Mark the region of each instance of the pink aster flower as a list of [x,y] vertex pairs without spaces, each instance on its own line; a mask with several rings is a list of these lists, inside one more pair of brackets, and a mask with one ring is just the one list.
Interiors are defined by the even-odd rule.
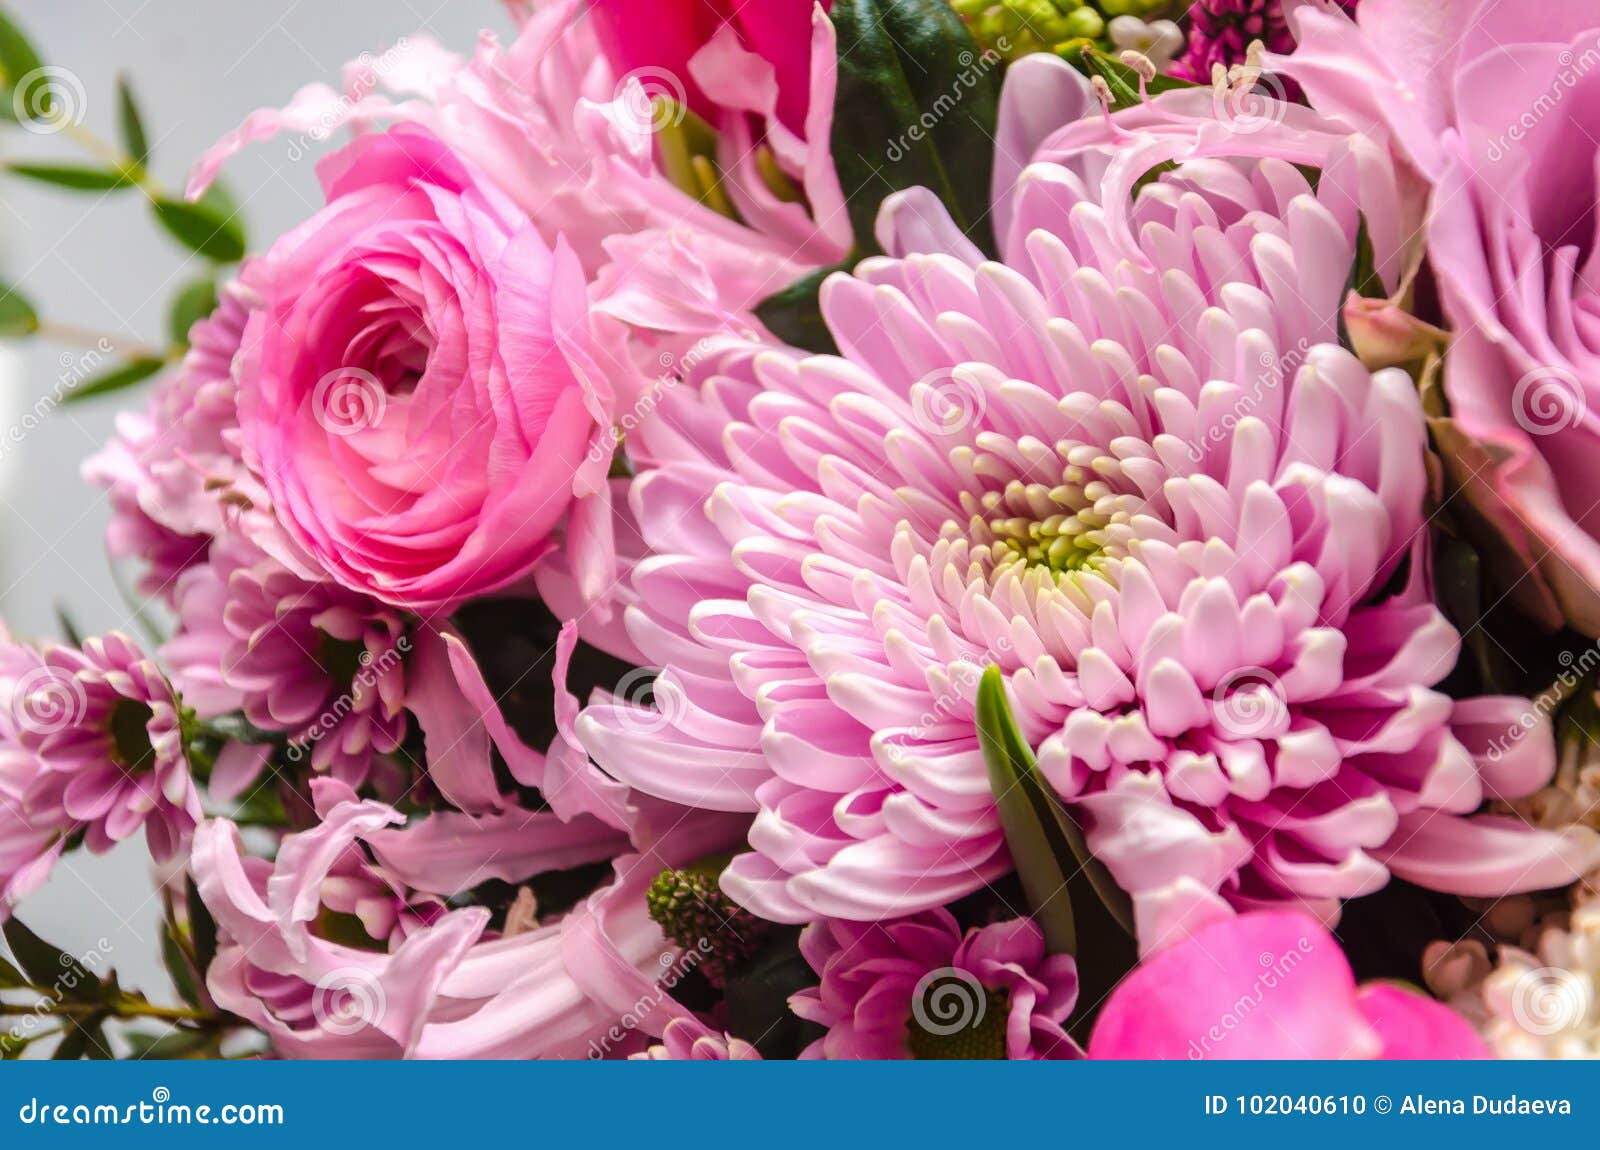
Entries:
[[81,649],[52,644],[37,652],[7,640],[0,661],[4,665],[3,702],[9,712],[11,749],[32,757],[38,772],[14,771],[14,784],[29,823],[36,828],[83,830],[87,848],[102,853],[143,827],[151,853],[159,862],[172,858],[184,846],[202,812],[185,751],[178,699],[158,668],[129,637],[114,633],[87,641]]
[[588,521],[575,504],[604,500],[611,431],[611,391],[590,359],[584,275],[569,251],[548,247],[518,209],[433,135],[412,125],[359,139],[319,167],[329,206],[280,240],[252,269],[263,303],[251,316],[237,365],[239,427],[247,463],[266,489],[282,529],[329,577],[351,589],[411,610],[443,607],[518,581],[553,545],[551,537],[566,513]]
[[1600,537],[1594,518],[1596,407],[1600,405],[1600,344],[1587,317],[1596,304],[1592,274],[1597,193],[1592,174],[1600,125],[1600,89],[1594,64],[1600,49],[1600,5],[1591,0],[1539,5],[1508,5],[1462,0],[1425,5],[1366,0],[1355,23],[1336,13],[1310,8],[1296,18],[1302,47],[1278,65],[1301,81],[1316,106],[1392,144],[1432,189],[1426,248],[1450,338],[1441,376],[1452,419],[1469,441],[1451,458],[1453,477],[1515,558],[1502,583],[1523,609],[1554,629],[1564,619],[1588,635],[1600,635]]
[[1069,955],[1047,955],[1041,930],[1028,918],[996,923],[962,933],[952,915],[942,908],[907,919],[869,924],[823,921],[809,926],[801,939],[802,954],[821,978],[821,985],[793,996],[790,1006],[799,1017],[828,1028],[801,1056],[834,1059],[1056,1059],[1082,1056],[1063,1028],[1079,993],[1075,964]]
[[[599,765],[635,789],[686,805],[754,813],[749,844],[721,879],[734,900],[775,921],[878,920],[943,905],[1010,867],[973,723],[980,672],[996,663],[1043,771],[1135,904],[1146,949],[1206,918],[1264,904],[1302,904],[1331,920],[1341,901],[1382,887],[1391,873],[1463,894],[1538,888],[1572,880],[1597,852],[1593,835],[1541,835],[1512,820],[1468,818],[1487,798],[1535,790],[1555,765],[1547,729],[1494,762],[1484,735],[1526,708],[1516,699],[1456,703],[1432,689],[1455,665],[1458,636],[1425,595],[1424,430],[1414,385],[1402,371],[1370,373],[1338,344],[1335,323],[1355,248],[1354,187],[1383,188],[1383,158],[1309,110],[1285,104],[1259,132],[1219,132],[1210,91],[1178,91],[1108,120],[1080,121],[1048,139],[1025,170],[997,172],[1002,262],[984,261],[927,193],[907,192],[888,203],[878,229],[887,255],[826,283],[821,304],[840,358],[756,345],[708,357],[631,442],[634,512],[655,554],[634,567],[627,627],[659,676],[652,708],[597,698],[579,719],[578,734]],[[1009,78],[1031,94],[1079,82],[1043,56]],[[1394,270],[1399,209],[1372,223],[1380,268]],[[1029,132],[1012,119],[1003,138],[1025,143]],[[1314,189],[1296,165],[1322,170]]]
[[1188,9],[1189,29],[1186,49],[1169,70],[1172,75],[1198,84],[1211,84],[1214,65],[1221,64],[1225,69],[1244,62],[1249,44],[1259,40],[1269,51],[1288,52],[1294,44],[1283,9],[1283,0],[1197,0]]
[[[288,734],[293,759],[308,755],[312,767],[358,787],[368,778],[374,758],[395,752],[407,731],[405,658],[413,646],[408,623],[399,611],[333,583],[307,583],[240,538],[229,536],[218,540],[208,562],[182,575],[175,602],[181,629],[161,650],[186,703],[207,719],[239,710],[257,729]],[[226,781],[219,797],[225,797],[249,777]],[[218,795],[218,779],[213,775],[212,791]]]
[[1488,1057],[1488,1052],[1465,1018],[1426,996],[1379,982],[1358,987],[1338,941],[1317,921],[1293,912],[1252,913],[1212,924],[1143,963],[1118,984],[1097,1019],[1088,1054],[1093,1059],[1467,1059]]

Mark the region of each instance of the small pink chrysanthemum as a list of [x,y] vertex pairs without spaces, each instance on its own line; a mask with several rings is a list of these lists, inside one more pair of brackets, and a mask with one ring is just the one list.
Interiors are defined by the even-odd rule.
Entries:
[[[764,345],[709,355],[631,439],[633,511],[654,554],[634,567],[626,624],[639,650],[661,669],[650,708],[599,698],[582,715],[577,731],[599,765],[637,789],[687,805],[754,813],[750,846],[722,875],[723,889],[753,912],[780,921],[883,919],[943,905],[1010,869],[974,723],[976,683],[996,664],[1043,773],[1085,828],[1090,847],[1133,898],[1146,949],[1231,910],[1299,903],[1326,920],[1395,874],[1438,889],[1484,896],[1569,882],[1597,855],[1594,836],[1543,836],[1513,820],[1468,818],[1489,797],[1528,793],[1554,768],[1547,727],[1496,758],[1489,739],[1527,709],[1518,699],[1453,700],[1433,689],[1455,666],[1458,635],[1427,596],[1425,433],[1413,381],[1402,371],[1371,373],[1339,344],[1336,317],[1356,248],[1355,187],[1395,195],[1391,168],[1340,125],[1276,101],[1245,122],[1207,90],[1179,90],[1114,117],[1078,121],[1047,140],[994,205],[1002,259],[985,260],[926,192],[892,197],[877,228],[887,253],[825,283],[821,307],[842,355],[810,357]],[[1013,66],[1006,94],[1080,83],[1066,65],[1041,55]],[[1380,267],[1391,269],[1397,211],[1367,215]],[[1008,154],[1032,151],[1003,113]]]
[[207,563],[183,574],[176,602],[183,628],[162,650],[187,703],[207,718],[241,709],[248,720],[262,730],[287,733],[296,755],[308,753],[312,767],[358,788],[368,777],[374,756],[393,753],[407,733],[404,660],[412,645],[405,620],[398,611],[331,583],[307,583],[237,537],[218,540]]
[[82,828],[87,848],[102,853],[144,826],[151,854],[160,862],[173,857],[187,841],[202,811],[185,752],[179,705],[172,688],[156,666],[130,638],[116,633],[87,641],[81,649],[55,645],[38,652],[10,643],[0,656],[6,667],[4,694],[18,748],[33,755],[40,769],[21,798],[30,818],[40,825]]
[[910,918],[869,925],[826,920],[809,926],[801,938],[801,952],[821,978],[821,985],[793,996],[790,1006],[799,1017],[829,1028],[827,1034],[808,1047],[802,1057],[837,1059],[1053,1059],[1081,1057],[1081,1051],[1062,1029],[1079,993],[1075,964],[1069,955],[1047,955],[1042,933],[1031,919],[1017,919],[961,932],[953,916],[942,908]]
[[[1294,48],[1294,39],[1286,18],[1283,0],[1196,0],[1188,10],[1189,30],[1186,49],[1168,71],[1173,76],[1199,84],[1210,84],[1215,64],[1230,68],[1245,61],[1249,45],[1258,39],[1269,52],[1286,53]],[[1335,0],[1345,9],[1354,9],[1357,0]]]

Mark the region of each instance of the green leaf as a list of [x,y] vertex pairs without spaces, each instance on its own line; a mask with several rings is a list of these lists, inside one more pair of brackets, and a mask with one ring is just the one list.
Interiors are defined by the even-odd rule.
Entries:
[[850,112],[835,117],[829,141],[858,247],[865,255],[877,251],[874,230],[881,201],[894,191],[925,185],[943,202],[956,224],[983,250],[993,255],[995,247],[989,207],[1001,60],[992,50],[981,52],[958,14],[943,0],[837,0],[830,14],[838,36],[837,106]]
[[75,647],[81,647],[83,642],[81,631],[71,617],[64,604],[57,604],[55,611],[56,619],[64,640],[69,645]]
[[129,171],[91,165],[13,162],[5,164],[7,171],[14,175],[38,182],[75,191],[108,191],[137,186],[137,177]]
[[169,315],[169,330],[173,343],[178,346],[188,346],[189,332],[193,324],[209,316],[216,308],[218,301],[217,287],[213,279],[207,276],[192,281],[184,286],[173,299]]
[[129,80],[126,75],[119,74],[117,78],[118,118],[120,137],[125,151],[130,159],[142,168],[148,164],[150,157],[150,147],[147,133]]
[[33,334],[39,330],[40,322],[32,303],[13,285],[0,283],[0,336],[19,337]]
[[[13,95],[19,83],[31,74],[38,73],[43,67],[41,58],[21,29],[0,8],[0,91],[7,97],[0,101],[0,118],[14,121],[18,118]],[[54,112],[55,102],[53,91],[48,85],[39,90],[37,99],[32,101],[32,110],[41,114],[38,118],[47,118]]]
[[792,346],[819,354],[837,354],[839,349],[820,312],[819,294],[822,282],[834,272],[852,270],[855,258],[848,258],[839,264],[818,269],[763,300],[756,307],[755,314],[774,335]]
[[200,1031],[173,1029],[161,1034],[153,1034],[146,1032],[125,1032],[122,1037],[128,1046],[128,1060],[175,1060],[201,1056],[214,1042],[215,1035]]
[[153,356],[138,356],[127,360],[112,369],[77,386],[63,397],[63,403],[74,403],[120,390],[138,383],[160,371],[167,364],[165,359]]
[[178,940],[175,927],[168,922],[163,929],[160,942],[164,965],[180,997],[191,1006],[199,1006],[199,999],[193,967]]
[[11,917],[0,927],[14,957],[33,985],[49,990],[59,990],[63,999],[74,1001],[93,1001],[96,996],[78,994],[79,988],[99,988],[99,979],[88,972],[74,957],[41,939],[16,917]]
[[85,1057],[92,1060],[103,1060],[111,1058],[109,1042],[103,1030],[103,1015],[94,1015],[86,1020],[70,1022],[62,1039],[51,1056],[52,1060],[77,1060]]
[[10,962],[0,957],[0,989],[17,989],[26,987],[30,985],[27,978]]
[[1017,728],[1006,697],[1003,677],[997,666],[986,669],[977,694],[977,730],[1007,843],[1032,912],[1054,953],[1074,953],[1076,945],[1076,929],[1068,888],[1069,881],[1081,870],[1105,907],[1126,931],[1134,932],[1130,901],[1098,860],[1090,856],[1080,830],[1039,777],[1035,756]]
[[203,979],[216,955],[218,940],[217,926],[212,915],[201,897],[193,877],[188,875],[186,905],[189,918],[190,930],[198,971]]
[[204,196],[194,202],[158,196],[152,200],[152,207],[159,222],[169,233],[191,251],[220,263],[229,263],[239,261],[246,253],[246,236],[237,210],[219,184],[213,184]]

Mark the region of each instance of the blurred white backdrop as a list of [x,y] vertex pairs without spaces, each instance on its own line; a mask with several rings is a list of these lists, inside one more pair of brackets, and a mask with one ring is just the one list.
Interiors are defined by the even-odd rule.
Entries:
[[[25,28],[47,63],[69,70],[84,86],[84,126],[105,139],[116,138],[115,76],[123,71],[134,85],[153,144],[152,174],[167,188],[181,188],[189,165],[202,150],[258,106],[284,103],[300,85],[316,79],[338,84],[340,64],[367,51],[376,56],[398,39],[426,32],[455,51],[470,52],[481,27],[507,32],[510,21],[492,0],[142,0],[11,0],[6,9]],[[0,463],[0,615],[18,636],[54,636],[59,607],[87,634],[134,625],[110,575],[102,543],[109,510],[102,495],[80,481],[79,466],[108,438],[117,409],[139,400],[142,390],[51,408],[14,444],[6,437]],[[168,303],[175,288],[202,270],[154,225],[138,193],[71,193],[0,178],[0,278],[22,285],[46,322],[70,323],[134,343],[163,344]],[[40,934],[74,952],[104,951],[127,985],[165,995],[167,982],[159,960],[159,908],[142,839],[100,859],[78,854],[59,867],[47,887],[23,907],[21,917]],[[313,160],[282,140],[253,147],[229,165],[224,178],[241,204],[252,245],[257,248],[319,206]],[[14,429],[77,363],[84,349],[35,339],[0,357],[0,426]],[[62,136],[37,136],[0,124],[0,146],[7,159],[87,160]]]

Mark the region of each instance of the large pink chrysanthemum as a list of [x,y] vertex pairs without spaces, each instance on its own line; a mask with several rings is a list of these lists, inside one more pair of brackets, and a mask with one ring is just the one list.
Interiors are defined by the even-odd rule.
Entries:
[[[1509,699],[1457,704],[1431,689],[1455,664],[1457,634],[1425,597],[1424,430],[1413,385],[1403,372],[1370,373],[1338,344],[1335,319],[1356,248],[1355,188],[1396,198],[1391,175],[1338,126],[1291,105],[1214,106],[1212,91],[1174,92],[1115,118],[1082,121],[1051,137],[1017,178],[1031,139],[1016,117],[1019,90],[1035,124],[1045,97],[1069,98],[1072,76],[1042,57],[1012,69],[997,169],[1003,262],[984,261],[924,192],[892,199],[878,228],[887,253],[826,284],[823,306],[840,358],[756,346],[710,356],[629,445],[640,469],[631,500],[653,555],[634,569],[627,623],[637,646],[662,669],[651,709],[599,699],[581,717],[578,733],[600,765],[637,789],[689,805],[755,813],[750,846],[725,872],[724,888],[752,911],[777,920],[879,919],[941,905],[1010,867],[972,720],[979,671],[995,662],[1048,779],[1087,826],[1089,844],[1134,898],[1145,947],[1198,920],[1256,904],[1304,903],[1324,916],[1397,874],[1446,889],[1487,894],[1568,881],[1594,841],[1537,836],[1514,822],[1462,819],[1488,796],[1528,792],[1552,769],[1548,737],[1492,764],[1472,754],[1519,706]],[[1368,218],[1380,269],[1392,276],[1399,211]],[[1296,165],[1322,169],[1315,188]]]

